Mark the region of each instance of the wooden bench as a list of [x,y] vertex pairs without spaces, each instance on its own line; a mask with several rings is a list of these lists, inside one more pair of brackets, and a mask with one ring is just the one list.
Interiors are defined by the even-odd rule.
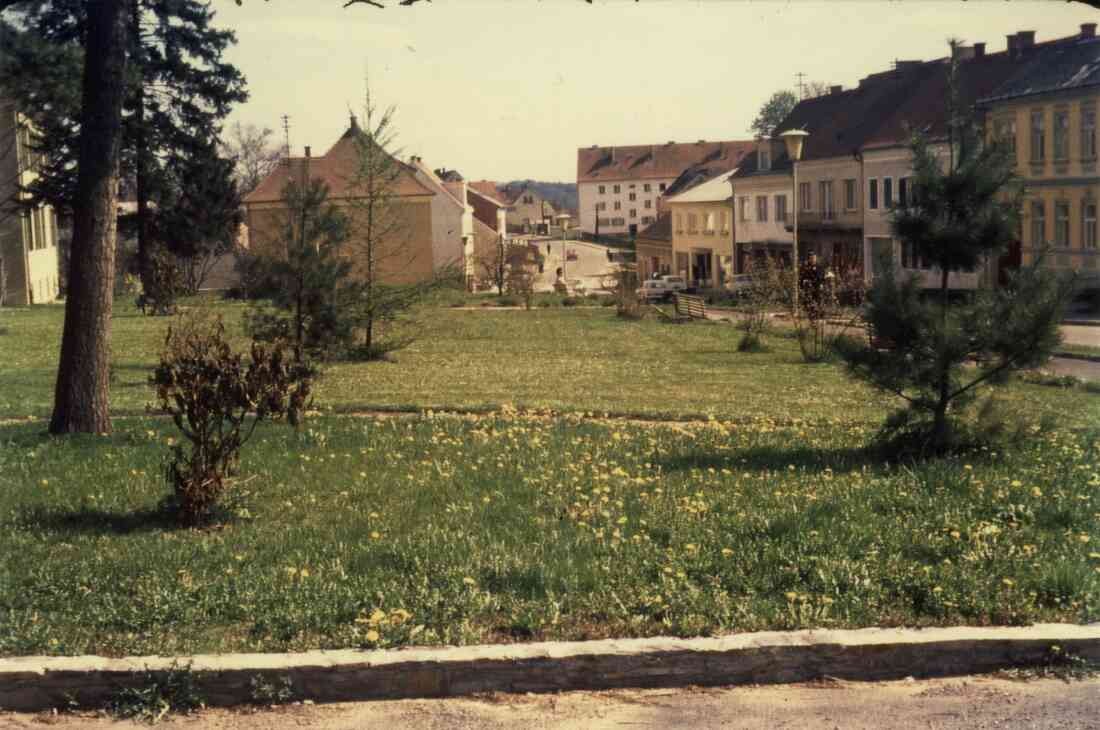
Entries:
[[677,293],[674,295],[675,301],[675,311],[677,316],[686,319],[706,319],[706,310],[705,301],[702,297],[691,295]]

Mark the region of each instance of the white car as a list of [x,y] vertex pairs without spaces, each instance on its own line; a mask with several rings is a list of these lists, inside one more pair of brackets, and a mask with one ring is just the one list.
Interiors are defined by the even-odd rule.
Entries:
[[657,279],[646,280],[636,292],[637,296],[644,301],[658,301],[668,299],[676,292],[688,289],[682,277],[676,276],[663,276]]

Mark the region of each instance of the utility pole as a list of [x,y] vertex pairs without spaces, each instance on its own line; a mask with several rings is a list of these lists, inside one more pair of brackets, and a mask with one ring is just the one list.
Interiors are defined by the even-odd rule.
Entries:
[[291,156],[290,135],[290,117],[285,114],[282,117],[285,140],[285,163],[289,169]]
[[797,72],[796,76],[798,80],[797,85],[799,89],[799,99],[801,100],[805,98],[805,86],[804,79],[806,74],[802,72]]

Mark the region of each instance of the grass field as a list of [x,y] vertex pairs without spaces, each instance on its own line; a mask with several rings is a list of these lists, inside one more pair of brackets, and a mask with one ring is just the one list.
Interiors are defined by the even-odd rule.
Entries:
[[[667,634],[685,635],[822,626],[990,624],[1100,620],[1100,396],[1082,390],[1013,383],[1005,402],[1053,425],[1035,426],[1021,446],[917,463],[893,463],[864,448],[892,404],[847,379],[837,365],[803,365],[791,340],[773,337],[770,354],[737,354],[733,327],[620,321],[604,309],[470,312],[441,308],[424,313],[423,338],[392,363],[330,365],[318,389],[325,408],[503,406],[490,415],[365,418],[322,412],[297,433],[284,426],[266,425],[245,449],[235,518],[216,530],[177,529],[157,507],[167,491],[161,472],[175,433],[165,418],[120,417],[113,436],[50,439],[40,423],[19,420],[48,414],[61,310],[47,307],[0,313],[0,478],[0,577],[0,654],[125,654],[284,650]],[[115,408],[139,412],[150,396],[145,381],[167,322],[123,310],[115,320]],[[645,423],[592,417],[603,410],[653,415],[715,414],[717,419],[683,423]],[[238,331],[241,306],[220,305],[232,331]]]
[[0,653],[100,654],[261,651],[665,634],[685,635],[823,626],[992,624],[1100,620],[1100,443],[1095,432],[1037,432],[1032,444],[1014,453],[984,453],[914,465],[884,464],[859,449],[868,431],[839,419],[831,424],[782,426],[766,420],[738,424],[644,425],[504,414],[485,418],[319,418],[300,436],[284,427],[268,427],[244,455],[245,490],[237,519],[219,530],[176,530],[155,511],[165,490],[158,471],[172,433],[163,420],[132,422],[116,436],[51,441],[29,425],[0,427],[0,553],[19,558],[0,561]]
[[[317,388],[319,407],[346,411],[384,407],[432,408],[517,406],[571,411],[616,412],[676,416],[710,414],[723,418],[773,417],[826,418],[842,415],[847,419],[877,421],[898,404],[848,379],[838,365],[805,365],[792,339],[771,338],[772,353],[740,354],[735,351],[739,333],[728,325],[713,323],[673,326],[651,320],[622,322],[608,309],[539,309],[531,311],[465,311],[439,307],[421,313],[421,338],[409,349],[399,352],[395,363],[338,363],[328,366]],[[62,319],[61,307],[43,307],[26,310],[0,310],[0,326],[9,331],[0,337],[0,418],[43,417],[50,413]],[[171,318],[146,318],[135,310],[124,307],[113,320],[114,373],[112,408],[121,413],[141,413],[153,398],[146,381]],[[1033,414],[1051,413],[1079,424],[1100,420],[1100,395],[1018,384],[1007,390],[1007,398]],[[231,333],[242,338],[243,305],[217,304]]]

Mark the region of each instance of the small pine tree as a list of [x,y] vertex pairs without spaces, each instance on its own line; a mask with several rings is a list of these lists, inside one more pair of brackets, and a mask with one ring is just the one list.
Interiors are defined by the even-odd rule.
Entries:
[[[958,445],[958,417],[981,385],[999,383],[1014,369],[1033,367],[1047,359],[1060,338],[1058,328],[1074,283],[1055,276],[1038,262],[1015,273],[1004,288],[982,288],[965,298],[949,292],[951,273],[977,271],[990,263],[1016,237],[1019,196],[1013,161],[1002,146],[985,144],[974,122],[959,113],[954,93],[949,101],[946,166],[923,135],[915,134],[911,143],[915,172],[912,198],[892,213],[893,235],[939,272],[939,287],[934,297],[924,297],[917,276],[902,277],[889,267],[877,277],[867,297],[868,344],[847,340],[839,347],[852,375],[903,399],[909,407],[887,422],[887,434],[905,437],[922,451],[943,452]],[[955,88],[953,67],[949,87]]]
[[284,340],[292,343],[299,358],[304,352],[321,360],[337,356],[352,340],[353,322],[346,314],[355,296],[355,286],[347,280],[351,270],[351,264],[339,255],[348,235],[347,218],[327,201],[329,189],[323,181],[315,179],[304,183],[290,182],[284,190],[283,197],[287,212],[282,243],[287,257],[269,258],[262,263],[272,306],[255,308],[248,314],[247,323],[250,335],[260,341]]

